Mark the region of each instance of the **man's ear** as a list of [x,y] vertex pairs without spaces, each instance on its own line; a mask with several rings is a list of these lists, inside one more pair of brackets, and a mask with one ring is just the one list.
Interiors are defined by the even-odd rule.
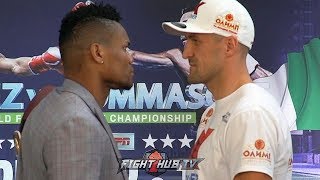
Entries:
[[100,64],[103,63],[103,58],[105,55],[107,53],[105,48],[102,48],[104,47],[100,44],[98,43],[94,43],[90,45],[90,53],[93,58],[92,58],[95,62]]
[[227,50],[226,52],[227,56],[231,56],[235,54],[238,48],[239,43],[237,37],[235,36],[230,36],[226,38],[227,43],[226,46]]

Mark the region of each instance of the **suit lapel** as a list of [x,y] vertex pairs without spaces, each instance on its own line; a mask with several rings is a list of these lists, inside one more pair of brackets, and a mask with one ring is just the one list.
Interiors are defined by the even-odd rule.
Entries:
[[100,107],[94,109],[96,110],[94,111],[96,116],[99,120],[101,124],[102,124],[109,136],[111,140],[112,145],[115,152],[118,160],[121,159],[121,155],[114,140],[114,139],[111,128],[110,127],[106,122],[105,116],[104,116],[102,111]]
[[107,133],[111,141],[113,148],[118,160],[121,159],[121,155],[114,140],[114,139],[111,128],[110,127],[106,122],[106,120],[101,109],[91,93],[85,88],[79,84],[71,80],[67,79],[66,78],[61,89],[61,91],[67,91],[75,94],[79,96],[87,105],[93,113],[97,118]]

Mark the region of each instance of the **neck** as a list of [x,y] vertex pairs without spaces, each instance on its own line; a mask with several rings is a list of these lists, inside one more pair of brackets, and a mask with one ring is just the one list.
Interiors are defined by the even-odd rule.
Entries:
[[78,75],[79,74],[78,72],[77,75],[76,75],[70,74],[65,74],[65,77],[74,81],[75,81],[80,84],[88,90],[93,96],[101,108],[103,108],[106,99],[110,92],[110,88],[104,85],[103,81],[101,81],[101,79],[95,77],[89,76],[91,77],[86,76],[85,77],[85,72],[80,74],[84,74],[84,75]]
[[215,77],[209,82],[206,85],[210,91],[213,95],[215,100],[218,100],[223,98],[233,93],[234,92],[243,85],[252,82],[250,75],[249,76],[245,63],[244,65],[242,64],[238,66],[236,66],[233,64],[234,65],[230,65],[225,69],[220,74]]

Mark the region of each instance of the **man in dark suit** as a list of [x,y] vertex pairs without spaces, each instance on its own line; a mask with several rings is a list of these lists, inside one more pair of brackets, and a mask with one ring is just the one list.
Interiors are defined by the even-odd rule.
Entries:
[[55,89],[42,100],[33,110],[28,117],[22,133],[22,142],[21,155],[19,159],[18,175],[19,179],[36,180],[56,180],[60,179],[75,180],[100,180],[110,179],[114,180],[129,179],[125,171],[118,173],[120,154],[113,137],[112,132],[101,110],[109,93],[110,89],[129,89],[133,83],[132,55],[127,51],[130,41],[125,30],[119,22],[121,18],[116,10],[110,5],[98,4],[88,4],[67,14],[62,21],[59,38],[59,44],[64,70],[65,80],[62,86]]

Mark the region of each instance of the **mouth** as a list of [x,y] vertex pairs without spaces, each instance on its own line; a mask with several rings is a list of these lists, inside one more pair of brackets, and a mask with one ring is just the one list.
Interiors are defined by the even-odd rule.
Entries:
[[192,63],[189,59],[189,63],[190,67],[193,66],[193,67],[197,65],[193,62]]
[[190,68],[192,68],[196,67],[196,64],[190,64]]

